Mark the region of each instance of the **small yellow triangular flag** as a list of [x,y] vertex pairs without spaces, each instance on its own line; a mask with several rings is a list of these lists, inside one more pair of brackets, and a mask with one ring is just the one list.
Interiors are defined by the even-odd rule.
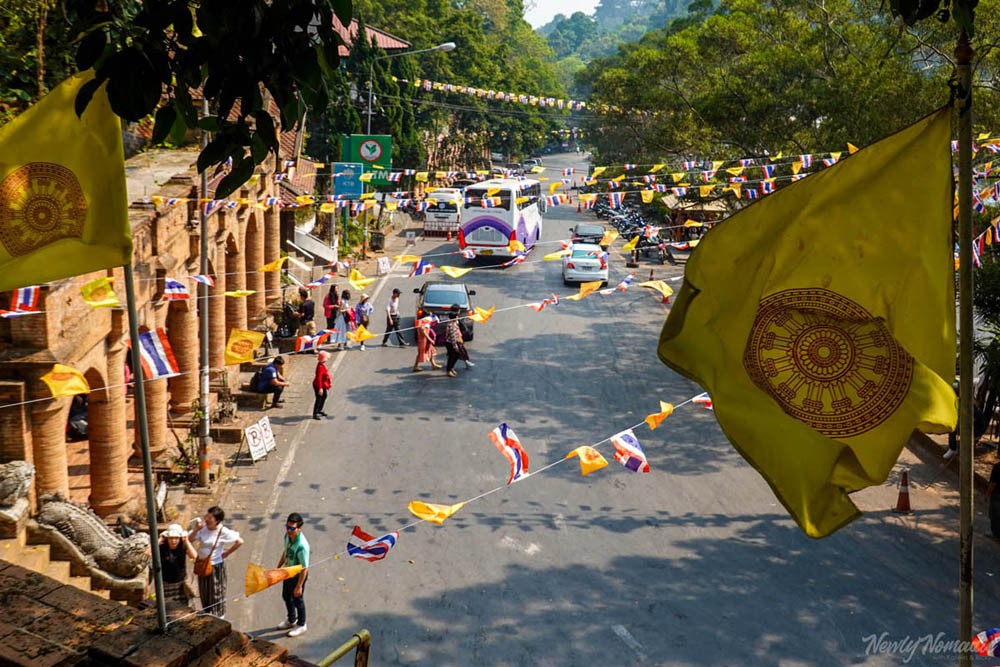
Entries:
[[264,265],[257,270],[260,272],[276,272],[280,271],[284,263],[288,258],[286,255]]
[[852,144],[852,143],[848,142],[847,144],[848,152],[853,155],[855,153],[860,149]]
[[636,235],[634,238],[623,245],[622,250],[626,252],[630,252],[635,249],[639,240],[639,235]]
[[255,293],[255,290],[249,290],[244,289],[240,290],[236,290],[228,291],[224,292],[225,296],[236,298],[244,298]]
[[83,297],[84,302],[93,308],[108,307],[120,307],[121,305],[113,289],[114,277],[101,277],[93,280],[81,286],[80,290]]
[[477,306],[474,309],[475,313],[469,317],[470,320],[481,323],[487,322],[493,315],[495,311],[495,306],[492,306],[488,309],[484,309]]
[[582,475],[585,476],[608,465],[608,461],[592,446],[581,446],[568,453],[565,458],[570,458],[575,456],[579,457]]
[[578,294],[567,297],[570,300],[579,300],[589,295],[601,287],[603,281],[592,281],[588,282],[584,282],[580,284]]
[[377,337],[377,334],[374,334],[368,331],[364,325],[359,325],[355,331],[346,333],[347,338],[358,343],[364,343],[366,340]]
[[599,166],[601,167],[595,167],[591,175],[589,175],[593,178],[595,178],[607,170],[608,167],[604,166]]
[[440,271],[453,278],[459,278],[467,273],[473,269],[471,268],[464,268],[449,266],[439,266]]
[[49,388],[53,398],[90,393],[90,386],[82,373],[74,368],[57,363],[53,365],[52,369],[41,377]]
[[408,505],[408,510],[417,517],[426,521],[441,525],[444,521],[462,508],[466,503],[462,502],[452,505],[446,505],[429,503],[425,503],[421,501],[411,501]]
[[672,414],[674,407],[672,404],[666,402],[660,401],[660,412],[647,415],[644,420],[651,430],[655,430],[664,420]]
[[653,281],[647,281],[638,283],[637,286],[651,289],[660,293],[665,300],[675,293],[674,291],[668,284],[661,280],[655,280]]

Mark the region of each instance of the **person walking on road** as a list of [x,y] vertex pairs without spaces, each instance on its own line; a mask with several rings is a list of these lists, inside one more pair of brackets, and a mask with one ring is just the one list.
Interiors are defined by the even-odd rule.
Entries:
[[242,546],[244,542],[239,533],[223,525],[225,514],[224,510],[218,506],[212,506],[207,510],[203,519],[199,519],[194,530],[189,533],[189,539],[198,543],[197,556],[199,560],[207,558],[211,561],[211,573],[198,576],[199,595],[203,611],[223,619],[226,613],[227,577],[225,559]]
[[323,301],[324,314],[327,329],[336,329],[336,324],[337,316],[339,312],[339,307],[340,299],[337,285],[332,285],[329,290]]
[[315,398],[313,409],[313,419],[318,420],[327,415],[323,410],[329,391],[332,387],[332,380],[329,371],[325,365],[330,357],[330,353],[325,351],[320,351],[317,356],[317,363],[313,386]]
[[436,336],[433,329],[433,320],[429,316],[416,320],[417,355],[413,368],[413,372],[420,372],[420,363],[429,362],[432,369],[441,369],[440,365],[436,363],[434,358],[435,350]]
[[[356,313],[355,320],[357,326],[364,326],[367,331],[369,329],[371,316],[373,314],[374,308],[369,301],[370,297],[367,293],[363,293],[355,309]],[[367,347],[363,339],[360,343],[360,350],[364,351]]]
[[279,630],[288,630],[287,637],[298,637],[307,631],[304,589],[308,574],[310,551],[310,546],[302,531],[303,519],[299,513],[294,512],[288,515],[285,526],[284,549],[277,568],[298,565],[304,567],[300,573],[282,582],[282,597],[285,604],[287,614],[286,619],[277,626]]
[[449,377],[457,377],[457,373],[454,368],[456,363],[461,357],[461,349],[463,348],[461,331],[458,318],[458,315],[461,309],[458,304],[453,304],[450,308],[448,314],[448,319],[445,330],[445,341],[447,354],[446,373]]
[[344,290],[341,294],[339,304],[339,309],[335,325],[337,332],[333,336],[331,342],[336,349],[346,349],[348,342],[347,333],[352,330],[351,325],[351,320],[353,316],[353,309],[350,303],[351,294],[349,290]]
[[401,292],[398,288],[394,288],[388,302],[386,310],[386,328],[382,343],[383,347],[387,346],[389,342],[391,333],[395,332],[398,344],[402,347],[408,346],[399,329],[401,320],[399,309],[399,300]]

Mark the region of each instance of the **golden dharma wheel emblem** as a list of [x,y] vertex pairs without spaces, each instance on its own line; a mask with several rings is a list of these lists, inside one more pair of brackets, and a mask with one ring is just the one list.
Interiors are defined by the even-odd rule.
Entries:
[[80,238],[83,233],[87,212],[87,202],[80,184],[75,174],[70,170],[57,164],[38,162],[25,164],[12,172],[0,182],[0,242],[11,256],[21,256],[64,238]]
[[876,428],[899,408],[909,391],[913,375],[913,358],[895,339],[880,318],[875,318],[858,304],[837,293],[823,289],[798,289],[779,292],[761,300],[743,358],[743,365],[755,385],[775,399],[786,413],[831,438],[850,438]]

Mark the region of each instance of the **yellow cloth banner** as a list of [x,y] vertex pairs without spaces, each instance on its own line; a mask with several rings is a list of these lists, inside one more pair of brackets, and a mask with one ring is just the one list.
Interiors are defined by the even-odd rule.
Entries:
[[444,521],[462,508],[466,503],[462,502],[452,505],[445,505],[429,503],[425,503],[420,501],[411,501],[408,505],[408,510],[418,518],[441,525]]
[[914,428],[931,433],[949,433],[956,425],[956,397],[951,385],[955,372],[955,301],[952,259],[950,111],[945,108],[797,184],[762,199],[721,223],[699,244],[686,266],[684,283],[661,334],[658,352],[663,362],[702,385],[711,394],[716,417],[731,443],[764,477],[802,529],[811,537],[827,536],[860,514],[847,494],[885,481]]
[[648,204],[652,202],[653,198],[656,193],[655,190],[641,190],[640,195],[643,203]]
[[615,230],[609,230],[604,233],[599,245],[604,246],[610,246],[619,236],[619,232]]
[[663,169],[666,165],[664,164],[654,164],[652,168],[647,172],[650,173],[655,173]]
[[507,248],[510,253],[514,254],[518,252],[525,252],[526,248],[522,241],[516,239],[512,239],[509,243]]
[[590,176],[595,179],[605,171],[609,168],[605,166],[600,166],[595,168]]
[[561,181],[554,181],[549,184],[548,192],[550,195],[552,194],[563,185]]
[[415,255],[404,254],[400,255],[394,256],[394,259],[401,263],[411,263],[420,261],[423,257]]
[[224,292],[225,296],[236,298],[244,298],[255,293],[255,290],[249,290],[244,289],[240,290],[236,290],[228,291]]
[[104,84],[95,92],[81,119],[77,117],[73,106],[80,87],[94,77],[92,69],[65,80],[42,99],[0,129],[0,292],[128,264],[132,256],[121,125],[117,116],[111,111]]
[[245,578],[245,595],[248,597],[267,588],[297,575],[303,570],[303,566],[297,565],[279,568],[266,569],[256,563],[248,562]]
[[254,357],[254,350],[261,345],[265,337],[264,333],[260,332],[236,329],[232,329],[225,350],[225,364],[230,365],[253,361]]
[[285,261],[289,258],[285,256],[277,259],[262,266],[257,270],[260,272],[276,272],[280,271]]
[[449,266],[438,266],[439,270],[444,273],[450,277],[455,278],[459,278],[467,273],[473,269],[471,268],[465,268]]
[[653,413],[646,416],[644,420],[651,430],[655,430],[663,421],[673,413],[675,407],[671,404],[666,402],[659,401],[660,411],[657,413]]
[[319,210],[324,213],[334,213],[339,210],[339,209],[335,203],[322,203]]
[[585,476],[608,465],[608,461],[592,446],[581,446],[568,453],[565,458],[568,459],[575,456],[579,458],[581,470],[581,474]]
[[114,277],[101,277],[93,280],[81,286],[80,290],[84,301],[93,308],[108,307],[120,307],[121,305],[118,298],[113,290]]
[[56,363],[52,369],[41,378],[48,386],[54,398],[90,393],[90,388],[85,376],[74,368]]
[[622,250],[626,252],[630,252],[636,248],[638,242],[640,237],[637,234],[634,238],[623,245]]
[[567,249],[547,254],[543,256],[543,261],[551,261],[558,260],[570,254],[572,250]]

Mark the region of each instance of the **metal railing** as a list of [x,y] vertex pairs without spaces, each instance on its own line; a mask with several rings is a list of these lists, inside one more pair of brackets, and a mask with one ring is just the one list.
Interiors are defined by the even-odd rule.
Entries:
[[368,667],[371,644],[371,633],[366,629],[361,629],[352,636],[353,637],[317,663],[318,667],[328,667],[348,654],[352,650],[356,648],[354,664],[355,667]]

